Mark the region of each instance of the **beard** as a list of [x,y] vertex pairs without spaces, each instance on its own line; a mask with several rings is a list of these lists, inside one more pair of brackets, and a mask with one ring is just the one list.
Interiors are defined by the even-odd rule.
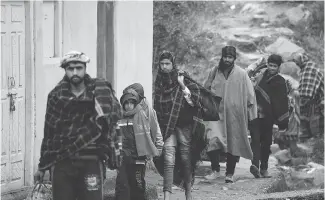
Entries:
[[77,86],[84,81],[84,78],[82,77],[80,77],[76,75],[73,76],[69,79],[70,83],[76,86]]
[[233,66],[234,62],[226,62],[221,58],[219,62],[219,68],[222,70],[224,70],[232,66]]

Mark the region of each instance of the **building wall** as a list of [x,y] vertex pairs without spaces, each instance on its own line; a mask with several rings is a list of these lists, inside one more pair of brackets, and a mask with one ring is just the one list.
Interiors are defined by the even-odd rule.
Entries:
[[114,7],[114,38],[115,42],[114,47],[114,61],[115,81],[114,86],[119,99],[124,88],[133,83],[138,82],[144,85],[145,95],[150,103],[152,103],[152,60],[153,38],[153,1],[129,1],[125,2],[121,1],[116,1]]
[[63,52],[67,52],[71,50],[77,50],[83,52],[90,57],[91,60],[88,66],[87,72],[93,77],[97,76],[96,75],[96,63],[97,33],[97,1],[81,1],[83,2],[75,1],[64,1],[63,24]]

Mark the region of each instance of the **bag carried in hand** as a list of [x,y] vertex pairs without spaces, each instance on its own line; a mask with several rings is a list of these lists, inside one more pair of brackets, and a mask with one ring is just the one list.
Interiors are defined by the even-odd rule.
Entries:
[[36,183],[34,187],[30,194],[29,193],[26,199],[27,200],[52,200],[52,186],[51,184],[41,183]]
[[183,72],[182,75],[183,75],[192,82],[193,82],[199,86],[201,90],[201,94],[202,98],[201,98],[200,102],[202,109],[202,115],[203,121],[216,121],[220,120],[219,115],[219,106],[222,99],[222,98],[216,95],[211,91],[210,92],[211,86],[210,88],[206,88],[191,78],[189,77],[187,73]]
[[213,94],[212,92],[206,89],[203,89],[201,92],[202,98],[201,102],[200,102],[203,109],[202,110],[202,117],[204,121],[216,121],[220,120],[219,115],[219,106],[222,98]]

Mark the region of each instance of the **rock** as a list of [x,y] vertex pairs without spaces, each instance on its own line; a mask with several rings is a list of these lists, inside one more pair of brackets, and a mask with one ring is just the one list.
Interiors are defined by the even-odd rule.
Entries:
[[280,151],[279,145],[277,144],[272,144],[270,148],[270,149],[272,153],[273,154],[274,154]]
[[254,21],[264,21],[268,22],[269,20],[269,16],[264,14],[255,14],[252,19]]
[[304,11],[304,7],[302,3],[301,5],[298,6],[287,10],[285,13],[285,14],[289,21],[292,25],[296,25],[301,21],[307,18],[310,14],[309,13]]
[[222,189],[223,190],[228,190],[228,188],[223,186]]
[[244,53],[240,51],[237,51],[237,53],[238,53],[240,57],[244,57],[248,60],[250,61],[254,61],[262,57],[264,55],[257,53]]
[[311,173],[313,177],[314,178],[313,183],[315,186],[320,186],[324,185],[324,166],[322,169],[318,169],[312,168],[314,169],[316,169],[311,172]]
[[291,42],[291,41],[284,37],[279,37],[275,42],[266,47],[266,52],[271,53],[273,53],[281,55],[284,59],[284,60],[288,60],[290,56],[294,53],[299,52],[304,52],[304,49]]
[[[280,73],[288,76],[292,77],[294,80],[299,81],[299,77],[300,69],[295,63],[291,62],[287,62],[283,63],[280,67]],[[296,83],[299,84],[299,83],[300,82]]]
[[284,150],[278,151],[278,152],[274,154],[274,157],[278,160],[279,164],[284,164],[288,163],[291,159],[291,156],[289,151],[285,149]]
[[318,164],[314,162],[309,162],[307,165],[313,168],[318,169],[324,170],[324,166],[320,164]]
[[303,165],[307,164],[307,158],[305,157],[301,157],[295,158],[295,157],[291,159],[291,162],[292,166],[296,166]]
[[299,144],[297,144],[297,146],[308,154],[311,154],[313,151],[313,147],[307,145],[303,143]]
[[311,167],[312,167],[313,170],[310,170],[306,173],[312,174],[314,178],[314,181],[313,182],[315,186],[320,186],[324,185],[324,167],[323,165],[312,162],[309,162],[307,165]]
[[304,171],[303,170],[299,171],[293,170],[291,173],[291,177],[292,179],[307,180],[312,180],[315,178],[310,174],[308,174]]
[[294,32],[290,29],[285,27],[281,27],[279,28],[275,28],[274,30],[279,33],[290,36],[294,34]]
[[265,23],[261,23],[260,26],[260,27],[265,28],[271,24],[267,23],[263,22]]
[[253,14],[260,14],[265,13],[265,10],[264,9],[260,7],[260,5],[252,3],[248,3],[241,9],[240,13],[243,14],[248,14],[246,13]]
[[239,38],[237,39],[230,40],[228,41],[228,45],[230,45],[234,46],[238,49],[243,52],[254,52],[258,49],[257,48],[254,42],[250,40],[240,39]]

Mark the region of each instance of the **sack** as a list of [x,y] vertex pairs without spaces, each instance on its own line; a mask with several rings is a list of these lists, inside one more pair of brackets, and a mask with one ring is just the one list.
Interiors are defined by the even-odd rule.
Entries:
[[220,120],[218,112],[219,112],[219,106],[222,98],[218,96],[217,96],[210,91],[211,87],[207,87],[207,88],[204,87],[200,84],[194,80],[189,77],[186,72],[181,71],[179,74],[179,75],[183,75],[185,76],[200,87],[202,97],[200,102],[202,109],[201,108],[203,122],[204,121],[216,121]]
[[26,199],[27,200],[52,200],[52,185],[47,183],[36,183],[33,189],[28,195]]
[[219,115],[219,106],[222,98],[213,94],[211,91],[204,89],[201,91],[202,97],[201,103],[202,109],[202,117],[204,121],[216,121],[220,120]]

